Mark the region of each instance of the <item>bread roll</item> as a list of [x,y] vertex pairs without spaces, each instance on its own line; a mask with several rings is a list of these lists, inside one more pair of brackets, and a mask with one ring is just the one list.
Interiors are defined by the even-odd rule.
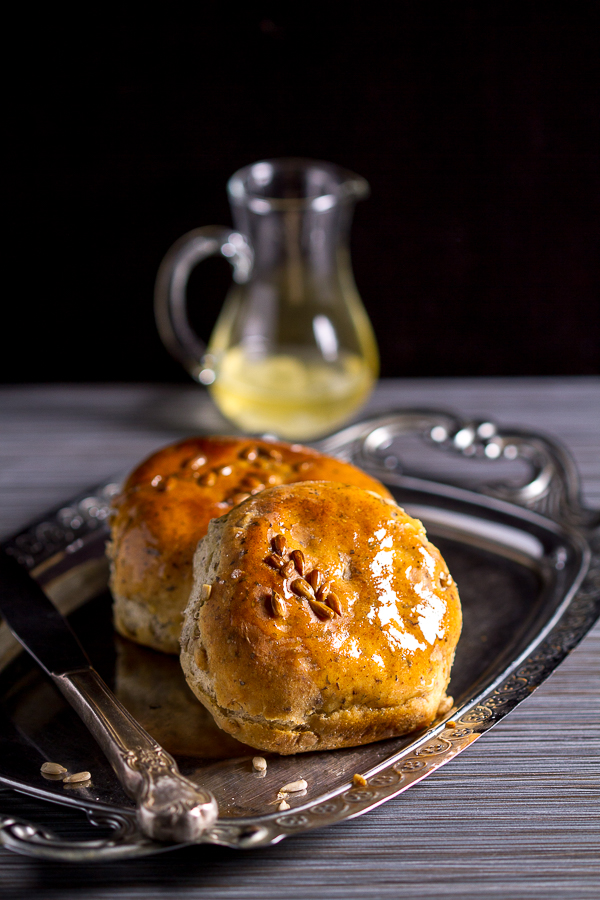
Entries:
[[254,747],[283,754],[348,747],[399,735],[430,724],[448,700],[445,694],[462,620],[458,591],[438,550],[427,539],[423,526],[388,499],[358,487],[328,482],[308,482],[274,487],[246,500],[226,515],[211,522],[207,536],[199,543],[194,562],[194,585],[185,614],[180,661],[189,685],[223,730]]
[[112,539],[107,551],[111,561],[111,589],[113,594],[115,627],[120,634],[146,646],[169,653],[178,653],[182,616],[192,585],[192,559],[199,539],[205,535],[211,519],[221,516],[246,497],[257,494],[269,485],[324,479],[357,485],[390,496],[383,485],[351,465],[323,455],[302,446],[243,438],[194,437],[166,447],[153,454],[132,472],[114,503],[114,514],[111,525]]

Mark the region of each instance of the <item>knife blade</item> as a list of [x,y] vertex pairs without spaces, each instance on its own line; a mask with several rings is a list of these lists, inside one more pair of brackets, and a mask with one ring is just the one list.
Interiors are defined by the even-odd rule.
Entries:
[[90,660],[68,623],[56,608],[38,584],[14,558],[3,552],[0,556],[0,613],[16,638],[48,675],[61,675],[67,672],[91,667]]
[[136,802],[136,815],[141,832],[156,841],[197,842],[218,817],[218,807],[213,795],[182,776],[175,761],[135,720],[117,699],[95,670],[70,626],[38,584],[13,558],[0,550],[0,613],[16,638],[53,681],[82,719],[106,755],[125,790]]

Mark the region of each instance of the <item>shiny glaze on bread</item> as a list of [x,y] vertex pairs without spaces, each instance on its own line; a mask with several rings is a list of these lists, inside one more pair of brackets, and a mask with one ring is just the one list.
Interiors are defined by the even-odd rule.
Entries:
[[171,653],[178,653],[182,616],[192,585],[192,558],[198,542],[206,533],[210,521],[225,514],[245,498],[256,495],[269,486],[310,480],[331,480],[359,486],[389,497],[387,490],[377,481],[350,464],[323,455],[303,446],[244,438],[212,437],[194,437],[163,448],[144,461],[132,472],[115,501],[111,525],[112,539],[108,549],[111,560],[111,588],[115,602],[114,613],[115,627],[122,635],[149,647]]
[[423,526],[392,502],[362,488],[328,482],[309,482],[266,490],[212,523],[196,554],[194,589],[185,615],[181,662],[189,684],[223,729],[251,746],[284,754],[357,745],[408,732],[431,723],[443,703],[462,620],[458,590],[438,550],[427,539]]

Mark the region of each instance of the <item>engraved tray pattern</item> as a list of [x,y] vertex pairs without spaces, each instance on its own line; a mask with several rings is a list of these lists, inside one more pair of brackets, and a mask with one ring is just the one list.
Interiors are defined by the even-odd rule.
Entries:
[[[282,768],[279,785],[308,770],[318,787],[293,800],[293,808],[282,813],[266,803],[251,815],[243,808],[229,809],[203,837],[203,841],[241,848],[265,846],[290,835],[357,816],[403,792],[467,748],[541,684],[593,625],[600,613],[600,548],[599,515],[580,506],[577,473],[565,450],[540,435],[521,431],[501,432],[490,422],[468,422],[444,412],[409,410],[382,416],[356,424],[321,442],[318,448],[350,460],[385,481],[411,513],[422,516],[434,541],[446,540],[495,554],[494,565],[514,564],[525,572],[534,570],[541,586],[534,620],[522,622],[520,639],[512,642],[510,653],[461,693],[457,707],[425,732],[353,750],[269,761],[269,772]],[[111,859],[160,852],[173,847],[152,842],[140,835],[130,801],[117,790],[103,798],[62,794],[35,783],[30,774],[39,772],[39,752],[9,717],[0,731],[0,781],[39,797],[82,807],[92,824],[113,829],[109,837],[90,841],[66,841],[34,825],[8,817],[0,817],[0,842],[11,850],[36,856],[73,861]],[[70,502],[3,545],[48,588],[64,613],[69,614],[106,588],[107,569],[102,559],[110,501],[119,484],[114,480]],[[397,437],[417,433],[427,444],[468,457],[527,461],[532,472],[526,481],[516,486],[494,485],[477,492],[403,475],[392,447]],[[247,755],[219,763],[224,792],[249,768]],[[19,654],[19,648],[4,628],[0,635],[0,675]],[[352,771],[364,773],[367,784],[357,788],[347,776]],[[196,771],[199,784],[216,768],[209,765]],[[337,767],[338,779],[326,774]],[[67,592],[60,586],[76,581]]]

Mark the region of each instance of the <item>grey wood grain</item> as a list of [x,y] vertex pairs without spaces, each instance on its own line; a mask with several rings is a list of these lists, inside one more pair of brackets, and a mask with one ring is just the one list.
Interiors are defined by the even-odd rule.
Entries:
[[[596,627],[554,674],[534,695],[467,752],[405,794],[360,819],[291,839],[267,850],[240,853],[217,848],[192,848],[140,861],[92,867],[45,864],[0,851],[0,890],[3,897],[159,898],[174,895],[185,898],[418,898],[441,894],[452,897],[545,898],[598,898],[600,887],[600,625]],[[6,535],[88,485],[128,468],[156,447],[193,430],[231,431],[194,387],[105,386],[21,387],[0,389],[0,533]],[[587,505],[600,506],[600,378],[414,380],[382,383],[369,404],[369,412],[401,407],[438,407],[552,434],[568,446],[580,469]],[[0,789],[0,809],[52,826],[56,818],[54,808]],[[61,826],[78,834],[85,824],[77,813]]]

